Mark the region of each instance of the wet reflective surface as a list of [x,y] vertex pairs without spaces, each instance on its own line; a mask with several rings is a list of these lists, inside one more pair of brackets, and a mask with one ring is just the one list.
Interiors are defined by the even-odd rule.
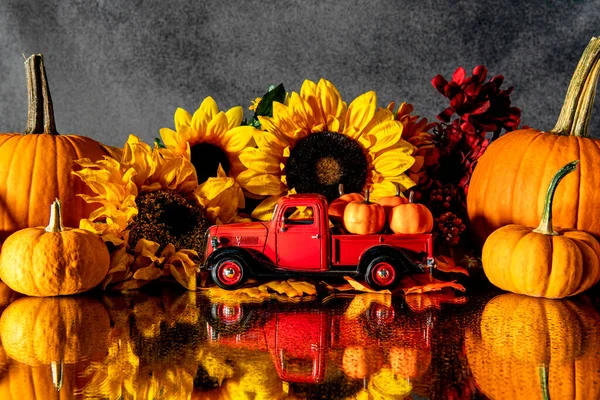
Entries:
[[300,302],[269,301],[257,304],[211,300],[200,293],[183,292],[174,287],[117,294],[96,293],[91,296],[47,299],[21,298],[0,283],[0,307],[4,308],[0,321],[0,399],[362,399],[600,399],[600,297],[596,292],[564,301],[543,300],[503,293],[484,284],[473,283],[467,295],[451,292],[393,297],[378,294],[340,295],[314,298]]

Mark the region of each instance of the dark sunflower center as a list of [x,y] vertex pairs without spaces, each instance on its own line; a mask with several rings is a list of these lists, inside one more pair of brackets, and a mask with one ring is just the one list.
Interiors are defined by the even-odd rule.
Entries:
[[210,224],[202,209],[192,202],[174,191],[168,189],[149,193],[143,193],[136,198],[136,204],[138,208],[138,213],[129,224],[130,235],[128,246],[133,250],[138,241],[142,238],[160,243],[160,251],[169,243],[173,244],[176,249],[192,249],[202,254],[204,247],[203,239],[204,233]]
[[312,134],[299,140],[291,150],[286,166],[287,181],[289,188],[295,188],[298,193],[318,193],[323,195],[330,201],[339,197],[338,188],[340,183],[344,184],[345,192],[361,192],[366,182],[368,163],[365,153],[360,144],[349,137],[339,133],[326,131],[321,133]]
[[216,177],[219,163],[223,167],[224,171],[229,175],[230,164],[226,153],[218,146],[208,143],[199,143],[191,146],[191,161],[195,168],[198,176],[199,183],[203,183],[210,177]]

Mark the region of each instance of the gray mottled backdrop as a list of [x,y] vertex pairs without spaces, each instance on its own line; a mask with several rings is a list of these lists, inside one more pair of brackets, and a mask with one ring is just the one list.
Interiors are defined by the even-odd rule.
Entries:
[[[149,141],[158,135],[160,127],[173,127],[173,113],[178,106],[193,112],[205,96],[212,95],[221,108],[242,105],[247,108],[250,100],[263,93],[269,85],[284,82],[288,90],[298,90],[304,78],[332,80],[347,101],[366,90],[376,90],[382,106],[392,99],[414,103],[418,114],[432,118],[448,104],[429,83],[438,72],[449,78],[458,65],[470,70],[479,63],[488,66],[491,75],[503,73],[507,85],[515,85],[513,104],[523,109],[523,123],[541,129],[552,128],[573,70],[585,45],[593,35],[600,35],[600,0],[568,1],[534,0],[434,1],[350,0],[243,1],[209,0],[181,1],[53,0],[0,0],[0,131],[23,131],[26,114],[26,95],[22,54],[44,53],[59,132],[87,135],[113,145],[121,145],[131,132]],[[599,106],[590,129],[600,137]]]

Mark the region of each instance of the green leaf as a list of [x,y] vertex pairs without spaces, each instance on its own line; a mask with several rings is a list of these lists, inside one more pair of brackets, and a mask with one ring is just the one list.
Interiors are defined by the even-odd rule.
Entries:
[[160,138],[155,138],[154,141],[155,145],[159,148],[166,148],[166,147]]
[[260,102],[255,111],[254,118],[262,116],[273,117],[273,102],[276,101],[282,103],[285,101],[286,93],[283,83],[282,83],[274,87],[272,85],[266,94],[262,98]]

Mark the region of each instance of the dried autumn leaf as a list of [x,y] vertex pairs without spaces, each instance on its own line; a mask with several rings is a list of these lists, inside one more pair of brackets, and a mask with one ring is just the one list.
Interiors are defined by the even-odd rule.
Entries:
[[442,256],[438,256],[440,257],[436,257],[436,269],[443,272],[450,273],[459,273],[464,274],[468,276],[469,274],[467,270],[461,267],[456,265],[454,260],[450,257]]
[[403,277],[399,286],[406,295],[414,293],[423,293],[433,291],[437,291],[442,289],[448,287],[464,292],[467,290],[464,287],[455,281],[448,282],[439,280],[428,274],[414,274]]
[[260,301],[270,299],[272,294],[284,295],[288,298],[297,298],[316,295],[317,291],[315,285],[307,282],[291,280],[285,281],[273,281],[254,287],[248,287],[235,290],[228,290],[215,287],[211,287],[205,289],[209,297],[236,303],[247,301]]

